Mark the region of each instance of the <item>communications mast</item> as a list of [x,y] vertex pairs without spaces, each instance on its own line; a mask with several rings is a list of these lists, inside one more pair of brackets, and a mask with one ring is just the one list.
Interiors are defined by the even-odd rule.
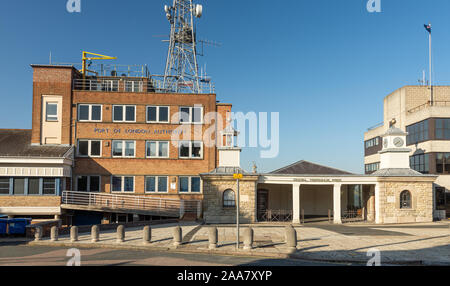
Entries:
[[203,6],[198,4],[194,4],[192,0],[173,0],[173,6],[165,5],[164,9],[171,26],[168,54],[167,59],[164,76],[163,88],[168,92],[172,92],[201,93],[201,79],[199,75],[197,59],[197,44],[196,33],[194,23],[195,18],[201,18],[203,11]]

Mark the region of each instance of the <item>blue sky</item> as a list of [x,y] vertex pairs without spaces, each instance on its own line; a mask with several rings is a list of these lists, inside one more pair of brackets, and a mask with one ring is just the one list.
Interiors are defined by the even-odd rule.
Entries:
[[[448,84],[450,77],[449,59],[450,41],[448,35],[450,24],[450,0],[381,0],[382,13],[368,13],[366,9],[367,0],[316,0],[312,1],[300,0],[271,1],[265,0],[204,0],[196,2],[204,5],[204,14],[197,27],[199,38],[218,41],[223,46],[207,48],[205,57],[200,60],[215,81],[218,101],[234,103],[234,111],[251,112],[280,112],[280,154],[274,159],[259,159],[259,149],[245,149],[242,155],[242,167],[250,170],[254,160],[262,171],[270,171],[301,159],[307,160],[359,173],[363,172],[363,134],[368,128],[382,121],[382,98],[403,85],[415,84],[428,66],[428,39],[423,24],[431,22],[433,26],[433,42],[435,83]],[[163,12],[163,5],[173,1],[109,0],[81,0],[83,12],[71,14],[66,11],[66,0],[3,1],[0,10],[0,58],[2,65],[0,72],[0,128],[31,128],[32,76],[31,64],[48,63],[50,50],[55,62],[79,62],[83,50],[117,56],[119,64],[148,64],[152,73],[163,74],[167,48],[158,35],[169,34],[169,25]]]

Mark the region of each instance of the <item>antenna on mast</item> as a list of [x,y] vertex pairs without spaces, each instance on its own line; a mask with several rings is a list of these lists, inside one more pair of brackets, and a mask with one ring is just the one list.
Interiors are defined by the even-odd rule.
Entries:
[[164,77],[163,88],[169,92],[181,92],[185,91],[195,93],[201,93],[200,79],[197,60],[197,43],[196,34],[194,26],[194,18],[200,18],[203,14],[203,6],[198,4],[193,4],[193,0],[173,0],[173,6],[164,5],[164,9],[167,18],[170,23],[171,28],[168,53]]

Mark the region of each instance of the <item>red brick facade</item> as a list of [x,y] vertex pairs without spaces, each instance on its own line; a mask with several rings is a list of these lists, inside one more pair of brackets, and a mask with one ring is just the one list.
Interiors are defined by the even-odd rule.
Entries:
[[[216,140],[216,135],[225,127],[227,115],[231,110],[231,104],[216,104],[216,94],[191,94],[140,92],[113,92],[73,90],[73,83],[75,78],[80,78],[79,72],[70,67],[42,66],[33,66],[34,70],[33,83],[33,123],[32,144],[41,144],[42,95],[57,95],[62,96],[62,121],[61,144],[76,145],[79,139],[101,140],[102,157],[97,158],[75,157],[75,165],[73,171],[73,182],[72,189],[76,190],[76,178],[80,175],[95,175],[101,176],[101,192],[111,192],[111,175],[135,176],[134,193],[129,194],[145,195],[145,176],[168,176],[169,180],[168,193],[150,195],[173,198],[202,199],[203,194],[179,194],[179,176],[197,176],[201,173],[211,172],[217,165],[218,161],[216,144],[210,144]],[[203,137],[203,159],[179,159],[178,148],[171,143],[171,133],[177,129],[189,134],[197,141],[204,134],[212,134],[210,139]],[[206,120],[203,124],[180,124],[176,116],[181,106],[195,106],[203,106],[203,117],[209,113],[217,113],[222,117],[223,122],[217,123],[215,119],[210,121]],[[102,106],[102,122],[81,122],[77,120],[78,104],[97,104]],[[170,141],[169,158],[159,159],[146,158],[146,144],[147,140]],[[171,123],[146,123],[146,106],[169,106]],[[131,158],[117,158],[112,156],[112,140],[135,140],[135,156]],[[113,105],[131,105],[136,106],[135,122],[125,123],[113,122]],[[170,187],[171,183],[176,183],[176,190]]]

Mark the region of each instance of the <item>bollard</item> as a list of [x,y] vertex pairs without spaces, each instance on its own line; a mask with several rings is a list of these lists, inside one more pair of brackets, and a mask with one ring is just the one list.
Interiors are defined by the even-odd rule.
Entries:
[[51,241],[58,241],[58,228],[56,226],[52,226],[54,227],[51,227],[51,231],[50,235]]
[[149,244],[151,241],[151,227],[149,226],[145,226],[143,229],[143,244]]
[[117,238],[116,242],[119,243],[120,243],[124,242],[125,238],[125,227],[123,225],[119,225],[117,228]]
[[78,227],[76,226],[72,226],[70,230],[70,238],[71,242],[77,242],[78,240]]
[[213,249],[217,248],[218,238],[218,232],[217,227],[210,227],[209,230],[209,249]]
[[174,246],[178,246],[181,245],[182,241],[182,230],[180,226],[176,226],[173,230],[173,242]]
[[43,230],[41,226],[37,226],[35,229],[35,241],[40,241],[42,238],[43,234]]
[[93,225],[91,229],[91,242],[98,242],[99,240],[99,227],[97,225]]
[[295,250],[297,246],[297,235],[296,231],[292,225],[285,227],[285,238],[287,247],[291,250]]
[[243,233],[244,237],[244,250],[251,250],[253,247],[253,242],[254,234],[253,229],[249,227],[250,228],[245,228]]

